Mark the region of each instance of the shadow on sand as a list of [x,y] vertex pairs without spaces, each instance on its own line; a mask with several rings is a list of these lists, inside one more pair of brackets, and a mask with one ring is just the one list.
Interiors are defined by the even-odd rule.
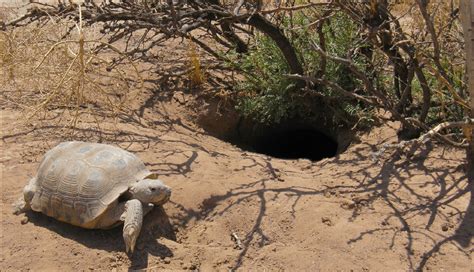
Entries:
[[[110,252],[125,252],[125,246],[122,235],[122,229],[123,225],[121,225],[109,230],[93,230],[85,229],[61,222],[37,212],[29,211],[26,214],[30,222],[37,226],[45,228],[60,235],[65,238],[73,240],[89,248],[104,250]],[[138,239],[136,248],[134,253],[128,256],[131,262],[129,269],[133,270],[146,268],[148,264],[148,254],[162,258],[173,256],[172,250],[156,241],[160,237],[176,241],[176,236],[167,214],[162,207],[155,207],[150,213],[145,216],[143,226],[140,235]]]
[[[221,216],[235,206],[242,205],[252,200],[260,205],[258,213],[252,221],[254,226],[242,237],[242,248],[234,264],[232,271],[241,268],[250,247],[264,247],[270,240],[262,224],[265,220],[267,206],[281,194],[292,198],[291,216],[295,217],[297,203],[307,197],[326,194],[328,192],[354,199],[364,199],[363,206],[369,206],[377,200],[381,200],[390,211],[383,220],[396,219],[402,227],[377,227],[366,229],[346,242],[350,245],[380,232],[391,232],[392,246],[394,246],[396,240],[405,240],[406,259],[410,270],[421,271],[425,269],[428,262],[445,244],[452,244],[463,254],[469,257],[469,247],[473,238],[474,214],[474,188],[471,175],[459,174],[467,164],[460,158],[449,162],[459,167],[450,168],[446,165],[434,165],[426,160],[432,159],[448,161],[443,154],[432,154],[432,146],[423,147],[413,158],[405,158],[395,152],[378,161],[373,161],[366,150],[378,151],[376,146],[364,146],[359,150],[351,150],[357,156],[346,160],[340,156],[319,165],[323,168],[327,162],[336,165],[359,165],[354,172],[334,173],[334,179],[345,178],[355,181],[356,185],[344,185],[326,186],[322,189],[288,185],[276,187],[272,184],[279,180],[278,171],[274,168],[270,157],[248,157],[253,163],[235,171],[241,171],[256,167],[267,172],[268,177],[236,187],[221,195],[215,195],[203,200],[198,210],[179,207],[185,213],[177,220],[184,225],[191,221],[209,220],[213,217]],[[449,221],[454,216],[446,212],[447,208],[455,211],[454,217],[460,221],[452,235],[448,236],[439,229],[433,227],[435,220]],[[433,241],[432,247],[424,252],[414,255],[414,245],[417,241],[414,237],[421,233],[426,233],[428,240]],[[451,204],[454,201],[471,193],[471,200],[467,208],[458,209]],[[436,188],[439,192],[433,196],[420,193],[420,186],[424,187],[428,186]],[[413,184],[409,182],[414,176],[423,177],[424,184]],[[354,208],[351,220],[363,214],[363,210]],[[425,223],[423,227],[413,223],[413,217],[418,217]],[[417,200],[406,202],[407,193]],[[314,178],[319,175],[318,170],[314,169]]]

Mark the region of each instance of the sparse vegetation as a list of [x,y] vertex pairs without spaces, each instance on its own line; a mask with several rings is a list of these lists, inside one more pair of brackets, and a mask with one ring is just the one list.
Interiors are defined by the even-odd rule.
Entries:
[[[38,25],[42,30],[52,24],[65,29],[52,40],[39,42],[42,47],[35,55],[46,55],[40,66],[62,68],[41,75],[54,84],[42,92],[35,107],[28,106],[34,113],[57,98],[64,98],[78,107],[87,107],[104,102],[114,114],[118,110],[140,76],[126,79],[130,73],[117,70],[124,63],[132,64],[136,61],[153,62],[153,49],[176,37],[189,40],[189,59],[186,73],[191,85],[221,93],[230,91],[231,97],[242,114],[254,118],[260,122],[275,123],[297,116],[305,119],[352,127],[366,127],[379,117],[376,113],[382,110],[390,113],[390,119],[402,122],[401,138],[412,138],[445,121],[458,121],[466,116],[469,108],[464,76],[462,46],[463,42],[456,1],[429,3],[425,1],[399,1],[373,0],[369,1],[337,1],[273,5],[245,2],[232,3],[226,2],[191,1],[187,3],[167,3],[156,1],[125,1],[121,4],[109,3],[96,4],[88,1],[80,6],[73,4],[64,4],[59,7],[35,4],[25,16],[7,22],[7,31],[3,31],[3,47],[19,42],[10,39],[15,27]],[[115,69],[114,84],[118,84],[116,94],[106,93],[97,80],[104,76],[103,67]],[[98,39],[83,38],[73,24],[80,24],[79,9],[83,14],[84,26],[101,34]],[[205,59],[211,58],[214,64],[205,66],[195,47],[208,54]],[[12,77],[15,63],[22,61],[14,60],[12,65],[6,65],[3,72]],[[10,62],[14,52],[1,55],[4,62]],[[207,88],[204,83],[204,67],[206,71]],[[39,69],[34,69],[34,76],[38,76]],[[110,54],[117,54],[117,58],[109,58]]]
[[[81,115],[92,116],[96,121],[96,125],[100,128],[100,114],[116,116],[120,113],[127,111],[126,102],[135,93],[140,91],[142,83],[141,77],[134,63],[130,60],[115,47],[98,39],[88,38],[88,31],[83,28],[81,21],[76,23],[67,21],[51,21],[43,23],[39,28],[31,27],[17,28],[1,32],[0,45],[1,50],[0,59],[2,65],[1,74],[1,79],[5,89],[2,99],[22,109],[24,113],[24,121],[31,121],[45,119],[52,112],[60,116],[59,123],[66,127],[71,128],[70,133],[79,126]],[[98,55],[96,51],[98,47],[108,48],[108,54]],[[115,58],[124,58],[120,64],[114,63]]]

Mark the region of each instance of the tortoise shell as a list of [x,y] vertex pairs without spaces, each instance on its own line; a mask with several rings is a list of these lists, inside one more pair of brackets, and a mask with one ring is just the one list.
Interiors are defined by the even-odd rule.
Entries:
[[46,153],[38,169],[36,178],[37,182],[36,192],[31,203],[32,210],[40,212],[64,222],[87,228],[94,228],[100,218],[110,206],[136,182],[153,174],[147,170],[143,162],[135,155],[122,149],[104,144],[80,142],[63,142]]

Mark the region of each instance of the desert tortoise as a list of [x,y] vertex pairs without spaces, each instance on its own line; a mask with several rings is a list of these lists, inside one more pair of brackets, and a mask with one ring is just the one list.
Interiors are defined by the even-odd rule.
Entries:
[[70,224],[90,229],[108,229],[124,223],[123,234],[127,252],[133,252],[136,241],[141,229],[143,217],[154,205],[161,205],[169,200],[172,190],[161,182],[155,174],[147,170],[143,162],[137,157],[131,153],[119,148],[104,144],[90,143],[74,141],[75,142],[63,142],[46,153],[38,169],[37,175],[30,180],[23,190],[24,195],[18,202],[14,204],[15,214],[19,214],[31,209]]

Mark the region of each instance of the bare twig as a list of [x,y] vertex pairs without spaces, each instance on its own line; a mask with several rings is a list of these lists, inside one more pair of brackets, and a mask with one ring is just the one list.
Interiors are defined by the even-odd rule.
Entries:
[[[473,139],[474,123],[474,119],[467,119],[466,121],[450,122],[444,122],[438,125],[431,129],[427,132],[419,137],[408,141],[402,141],[398,143],[394,144],[384,144],[383,147],[373,154],[373,160],[377,161],[382,154],[389,148],[394,148],[398,151],[403,151],[409,157],[413,156],[417,149],[418,150],[421,145],[426,144],[431,141],[435,138],[447,144],[457,147],[462,148],[466,148]],[[466,140],[460,143],[452,141],[445,136],[440,133],[441,131],[455,128],[459,128],[463,130]]]
[[238,249],[243,249],[242,243],[240,239],[236,233],[234,232],[232,232],[231,235],[231,239],[234,241],[235,245],[234,247]]

